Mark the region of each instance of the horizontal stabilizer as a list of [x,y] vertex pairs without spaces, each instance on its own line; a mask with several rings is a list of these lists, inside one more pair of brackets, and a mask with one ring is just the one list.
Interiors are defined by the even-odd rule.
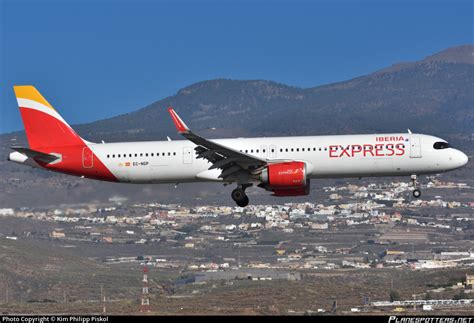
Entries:
[[16,146],[13,146],[10,148],[30,158],[41,161],[45,163],[51,163],[55,161],[61,157],[58,157],[58,156],[41,152],[33,150],[28,148]]

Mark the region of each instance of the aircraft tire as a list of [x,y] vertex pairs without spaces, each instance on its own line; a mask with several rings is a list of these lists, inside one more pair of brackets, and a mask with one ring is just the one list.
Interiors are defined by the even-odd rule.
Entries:
[[245,195],[245,198],[242,200],[236,202],[239,207],[245,207],[249,204],[249,200],[248,196]]
[[421,191],[419,189],[415,189],[413,192],[413,197],[418,198],[421,196]]
[[234,201],[237,202],[245,200],[246,195],[243,189],[239,187],[238,187],[232,191],[231,196]]

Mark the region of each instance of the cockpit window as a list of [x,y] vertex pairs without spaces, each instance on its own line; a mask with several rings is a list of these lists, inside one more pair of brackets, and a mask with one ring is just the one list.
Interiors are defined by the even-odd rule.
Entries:
[[433,146],[434,149],[444,149],[452,147],[446,142],[435,142]]

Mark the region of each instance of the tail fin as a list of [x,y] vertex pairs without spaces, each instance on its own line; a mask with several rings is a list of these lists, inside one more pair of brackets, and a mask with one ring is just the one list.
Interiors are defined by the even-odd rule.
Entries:
[[42,148],[85,144],[83,140],[66,122],[43,96],[39,92],[34,86],[14,86],[15,93],[25,129],[29,145],[31,149],[38,149]]

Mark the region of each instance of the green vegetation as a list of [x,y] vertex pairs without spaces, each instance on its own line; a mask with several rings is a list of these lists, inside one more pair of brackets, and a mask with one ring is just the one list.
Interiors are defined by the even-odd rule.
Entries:
[[389,294],[390,300],[391,302],[398,301],[401,299],[400,294],[397,290],[391,290]]

